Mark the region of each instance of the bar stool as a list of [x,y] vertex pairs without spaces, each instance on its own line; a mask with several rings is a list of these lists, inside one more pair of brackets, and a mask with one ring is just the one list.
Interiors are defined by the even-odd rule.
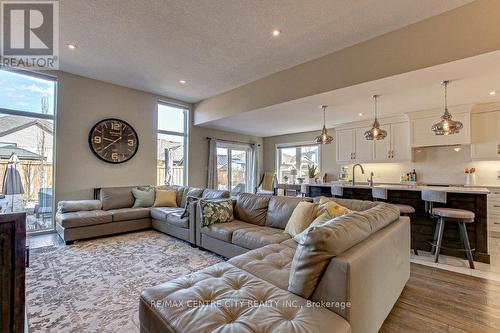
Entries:
[[332,185],[331,189],[331,193],[333,197],[343,197],[343,188],[342,186]]
[[438,219],[435,230],[431,253],[434,254],[434,262],[438,263],[439,254],[441,249],[445,223],[450,222],[457,223],[459,228],[460,238],[464,246],[464,250],[466,253],[470,268],[475,269],[472,254],[473,249],[471,249],[466,227],[466,223],[474,223],[475,213],[467,210],[441,207],[434,208],[432,203],[440,203],[447,204],[447,193],[442,191],[424,190],[422,192],[422,200],[428,203],[429,207],[428,211],[432,217],[437,217]]
[[[384,188],[374,187],[372,189],[372,196],[374,200],[374,201],[381,200],[387,200],[388,196],[388,190]],[[403,204],[399,204],[389,203],[391,204],[398,207],[400,211],[400,215],[405,216],[411,217],[411,214],[415,213],[415,210],[413,206]],[[411,247],[416,255],[418,255],[418,252],[414,244],[414,241],[412,236],[411,238]]]

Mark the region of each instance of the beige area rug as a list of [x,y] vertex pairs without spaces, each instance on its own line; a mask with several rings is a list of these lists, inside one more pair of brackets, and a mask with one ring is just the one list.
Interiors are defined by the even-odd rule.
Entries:
[[155,231],[149,230],[76,243],[70,246],[48,247],[33,249],[30,254],[30,265],[26,273],[26,291],[30,332],[139,332],[138,310],[140,292],[147,288],[173,279],[222,261],[219,256],[193,248],[187,243]]

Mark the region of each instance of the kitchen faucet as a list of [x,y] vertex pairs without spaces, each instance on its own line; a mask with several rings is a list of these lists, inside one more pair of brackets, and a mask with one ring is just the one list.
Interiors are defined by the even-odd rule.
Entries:
[[361,170],[362,174],[365,174],[364,169],[362,165],[358,163],[359,164],[355,164],[352,169],[352,185],[355,186],[355,170],[356,166],[359,166]]

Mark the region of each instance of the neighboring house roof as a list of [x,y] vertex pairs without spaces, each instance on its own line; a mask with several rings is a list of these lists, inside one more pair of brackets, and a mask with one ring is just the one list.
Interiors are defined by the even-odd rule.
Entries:
[[47,159],[41,155],[32,152],[22,148],[18,148],[16,143],[0,143],[0,159],[3,160],[8,160],[11,156],[12,153],[15,153],[19,159],[20,160],[36,160],[41,161],[42,159],[45,160]]
[[[228,163],[228,156],[226,155],[217,155],[217,163],[218,165],[223,167],[227,167]],[[237,154],[233,155],[233,163],[240,164],[245,164],[245,157],[246,153],[240,153],[242,154]]]
[[8,115],[6,116],[0,117],[0,137],[10,134],[14,133],[23,129],[33,126],[37,126],[48,133],[53,135],[53,126],[51,122],[47,120],[43,119],[39,119],[19,116]]
[[158,151],[159,149],[158,155],[160,160],[164,160],[165,158],[165,149],[169,149],[172,159],[173,157],[173,164],[176,165],[183,165],[184,157],[184,152],[183,145],[178,142],[167,141],[165,140],[161,140],[159,145],[158,146]]

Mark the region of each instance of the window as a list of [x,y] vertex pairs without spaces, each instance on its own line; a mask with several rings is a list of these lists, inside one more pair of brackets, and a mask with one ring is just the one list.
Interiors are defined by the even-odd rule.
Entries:
[[247,146],[233,144],[217,143],[217,165],[218,189],[223,190],[229,190],[233,196],[241,192],[249,192],[251,185],[249,166],[251,148]]
[[187,182],[186,162],[187,150],[187,129],[188,109],[159,102],[158,107],[158,113],[157,150],[157,184],[180,185],[185,185]]
[[308,165],[315,165],[319,167],[319,145],[293,145],[288,145],[277,146],[277,159],[278,181],[281,182],[285,182],[285,177],[287,177],[286,181],[290,183],[295,183],[296,178],[301,178],[308,179]]
[[56,97],[56,81],[53,77],[25,71],[11,71],[3,69],[0,72],[0,172],[2,191],[0,198],[0,212],[27,211],[27,232],[34,232],[45,231],[54,229],[53,213],[54,209],[53,194],[53,171],[55,130],[54,126]]

